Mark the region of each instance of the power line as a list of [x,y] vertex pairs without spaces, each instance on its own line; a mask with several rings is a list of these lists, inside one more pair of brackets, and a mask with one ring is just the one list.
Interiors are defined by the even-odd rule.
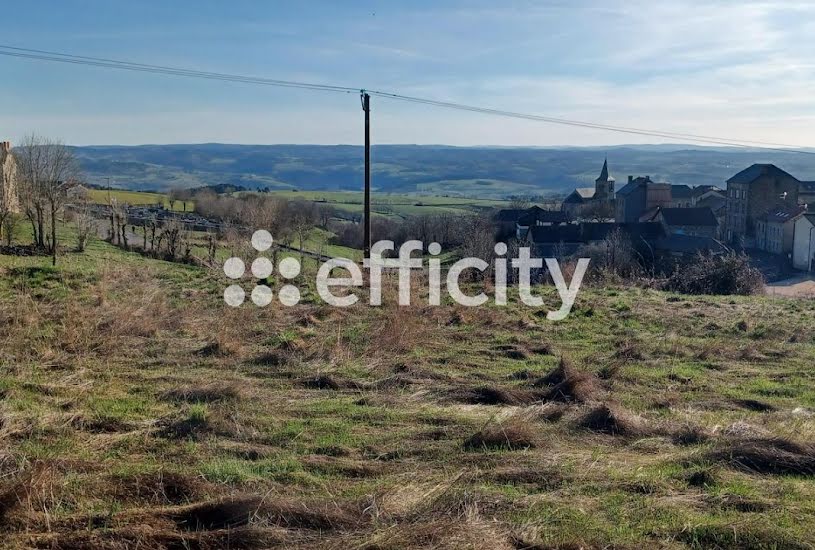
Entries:
[[359,88],[256,77],[235,74],[204,71],[102,58],[84,56],[41,50],[0,45],[0,55],[25,59],[91,66],[157,74],[268,86],[338,93],[355,93],[366,92],[373,96],[394,100],[482,114],[620,133],[743,148],[753,148],[779,152],[815,155],[815,151],[802,150],[796,145],[718,137],[685,133],[634,128],[523,113],[405,95],[383,91],[367,90]]
[[166,66],[137,63],[133,62],[91,57],[0,45],[0,55],[6,56],[79,65],[84,65],[132,71],[226,81],[280,87],[294,88],[333,92],[350,93],[358,93],[360,88],[354,88],[302,82],[255,77],[225,73],[210,72]]
[[369,94],[384,98],[416,103],[439,107],[521,119],[610,131],[630,134],[677,139],[686,139],[706,143],[773,150],[783,152],[790,152],[810,154],[815,154],[815,151],[807,151],[795,149],[797,145],[784,144],[768,142],[723,138],[693,134],[656,131],[620,126],[616,126],[559,118],[528,114],[443,101],[415,97],[379,91],[367,90]]

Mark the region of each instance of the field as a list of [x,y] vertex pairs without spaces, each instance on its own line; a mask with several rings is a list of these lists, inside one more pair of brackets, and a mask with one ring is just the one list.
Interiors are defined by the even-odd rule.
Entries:
[[[111,199],[114,199],[120,203],[135,206],[152,205],[161,204],[166,208],[170,208],[170,202],[166,194],[123,190],[119,189],[106,190],[100,189],[88,189],[88,197],[90,202],[98,204],[108,204]],[[177,201],[173,206],[175,211],[190,211],[194,210],[194,203],[191,201]]]
[[[372,195],[372,211],[376,214],[387,216],[398,216],[402,217],[414,215],[437,214],[471,214],[494,208],[508,207],[509,201],[482,199],[472,199],[457,197],[429,196],[419,195],[403,195],[387,193],[381,193],[374,191]],[[359,192],[292,191],[272,191],[273,195],[293,200],[297,199],[311,201],[320,204],[324,204],[346,213],[362,215],[363,209],[363,194]]]
[[[83,549],[358,548],[813,548],[815,539],[815,302],[767,297],[689,297],[641,289],[587,288],[580,293],[573,314],[563,323],[548,323],[544,312],[511,302],[507,307],[428,307],[417,288],[415,306],[396,308],[390,288],[383,307],[331,308],[319,302],[306,276],[298,283],[303,298],[297,307],[226,307],[221,297],[228,280],[218,271],[151,260],[95,240],[85,254],[65,253],[55,269],[48,258],[0,256],[0,539],[3,548]],[[558,301],[551,288],[541,289],[551,307]]]

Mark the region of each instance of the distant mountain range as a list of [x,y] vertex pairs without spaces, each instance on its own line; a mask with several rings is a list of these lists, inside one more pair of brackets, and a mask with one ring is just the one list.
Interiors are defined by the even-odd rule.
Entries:
[[[633,145],[606,147],[547,147],[543,148],[383,145],[372,148],[373,184],[378,190],[390,192],[494,198],[518,195],[541,195],[562,194],[574,188],[592,185],[600,171],[604,157],[608,157],[610,172],[618,180],[618,188],[625,184],[628,175],[650,175],[653,179],[688,185],[715,184],[723,186],[727,178],[753,163],[768,162],[775,164],[802,180],[815,180],[815,155],[752,149],[666,145]],[[363,148],[358,146],[193,144],[189,145],[85,146],[74,148],[89,183],[105,185],[110,177],[112,186],[125,189],[166,191],[173,188],[226,184],[255,189],[360,190],[363,179]]]

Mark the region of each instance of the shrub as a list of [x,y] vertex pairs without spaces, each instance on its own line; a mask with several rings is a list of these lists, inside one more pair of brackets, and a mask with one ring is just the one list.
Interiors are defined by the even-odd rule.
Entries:
[[749,264],[749,258],[743,254],[731,253],[723,256],[713,256],[699,255],[689,263],[682,265],[678,265],[671,275],[665,282],[663,289],[688,294],[727,295],[751,295],[763,292],[765,281],[761,272]]

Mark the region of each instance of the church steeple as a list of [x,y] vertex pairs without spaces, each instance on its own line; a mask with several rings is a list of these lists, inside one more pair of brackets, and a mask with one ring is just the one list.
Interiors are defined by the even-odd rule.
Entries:
[[609,179],[608,166],[607,162],[607,158],[606,158],[603,165],[600,176],[599,177],[596,181],[597,182],[607,182]]
[[614,199],[615,191],[615,179],[609,175],[607,158],[605,158],[600,176],[595,181],[595,199],[602,201],[609,201]]

